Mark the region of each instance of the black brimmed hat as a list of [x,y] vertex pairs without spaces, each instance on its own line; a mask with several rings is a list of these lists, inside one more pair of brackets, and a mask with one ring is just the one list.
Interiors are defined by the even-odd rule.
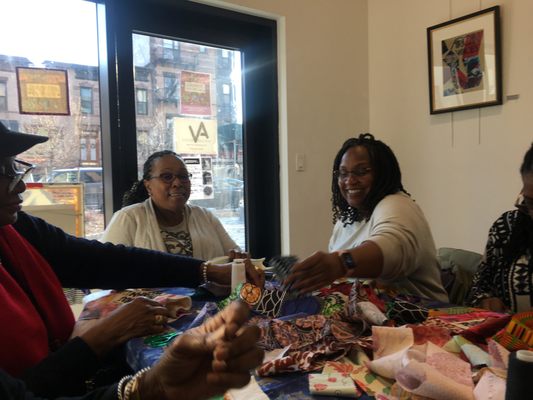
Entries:
[[32,134],[21,133],[10,130],[0,121],[0,157],[11,157],[23,152],[24,151],[39,143],[47,141],[49,137]]

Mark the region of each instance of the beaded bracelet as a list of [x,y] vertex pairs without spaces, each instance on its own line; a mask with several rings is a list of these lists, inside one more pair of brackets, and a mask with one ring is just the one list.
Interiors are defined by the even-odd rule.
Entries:
[[137,388],[138,390],[138,381],[140,377],[150,369],[150,367],[146,367],[138,371],[127,383],[124,389],[124,393],[122,399],[119,398],[119,400],[132,400],[132,394],[135,398],[139,399],[138,393]]
[[126,375],[128,376],[124,376],[119,382],[117,388],[117,394],[118,400],[123,400],[123,396],[122,394],[124,385],[130,381],[133,377],[133,375]]
[[203,265],[202,273],[203,279],[203,284],[208,283],[207,274],[207,269],[209,265],[209,263],[205,262]]

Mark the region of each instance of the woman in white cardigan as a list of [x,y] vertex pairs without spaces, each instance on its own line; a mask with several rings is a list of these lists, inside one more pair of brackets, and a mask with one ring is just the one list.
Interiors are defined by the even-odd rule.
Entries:
[[237,245],[231,238],[215,215],[207,209],[187,204],[191,191],[190,175],[182,159],[173,151],[161,151],[153,154],[144,162],[143,179],[136,182],[124,196],[123,203],[125,207],[115,213],[110,223],[103,234],[102,241],[185,255],[200,259],[207,260],[228,254],[232,250],[241,251]]

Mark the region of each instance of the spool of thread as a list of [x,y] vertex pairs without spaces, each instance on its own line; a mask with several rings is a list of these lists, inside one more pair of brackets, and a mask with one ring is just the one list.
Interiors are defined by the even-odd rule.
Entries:
[[246,273],[244,261],[243,259],[234,259],[232,264],[231,279],[231,288],[232,292],[240,283],[245,283],[246,281]]
[[509,357],[509,364],[507,378],[505,400],[514,400],[531,398],[531,380],[533,377],[533,351],[525,350],[518,350],[518,351],[511,353]]

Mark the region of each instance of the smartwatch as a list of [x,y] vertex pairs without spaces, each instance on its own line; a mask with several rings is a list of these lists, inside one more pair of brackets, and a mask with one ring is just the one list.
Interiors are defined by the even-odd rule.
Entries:
[[349,271],[353,271],[356,267],[357,265],[350,252],[345,250],[346,251],[339,251],[338,254],[344,267]]

